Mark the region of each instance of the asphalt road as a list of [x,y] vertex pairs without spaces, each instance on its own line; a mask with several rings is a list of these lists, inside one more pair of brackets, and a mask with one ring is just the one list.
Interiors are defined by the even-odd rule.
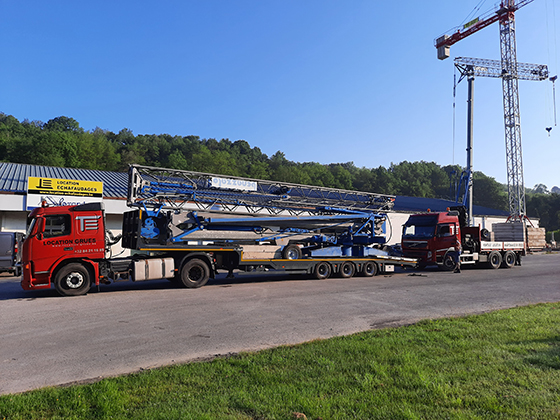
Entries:
[[154,367],[243,351],[248,351],[347,334],[370,329],[407,324],[423,319],[473,314],[534,303],[560,301],[560,254],[539,254],[524,258],[522,267],[495,270],[481,269],[465,269],[459,274],[436,271],[405,271],[369,278],[313,280],[281,276],[258,277],[246,275],[234,280],[218,279],[199,289],[176,289],[167,281],[137,283],[127,282],[106,286],[83,297],[58,297],[54,290],[26,292],[21,289],[17,278],[0,277],[0,394],[15,393],[42,387],[123,374]]

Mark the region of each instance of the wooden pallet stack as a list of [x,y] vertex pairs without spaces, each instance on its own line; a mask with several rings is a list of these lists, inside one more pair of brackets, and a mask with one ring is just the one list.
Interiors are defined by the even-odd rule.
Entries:
[[538,250],[542,250],[546,248],[546,232],[545,228],[541,228],[527,227],[527,245],[528,249],[534,251]]

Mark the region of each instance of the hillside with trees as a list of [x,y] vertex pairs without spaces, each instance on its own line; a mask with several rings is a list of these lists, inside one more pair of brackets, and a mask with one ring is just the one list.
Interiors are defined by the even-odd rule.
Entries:
[[[134,135],[132,131],[125,128],[116,133],[98,128],[92,131],[85,131],[74,118],[62,116],[43,122],[25,120],[21,122],[11,115],[0,113],[0,161],[17,163],[110,171],[126,171],[130,163],[196,171],[338,188],[407,196],[454,199],[453,187],[462,169],[457,165],[441,166],[433,162],[426,161],[391,163],[388,168],[381,166],[374,168],[356,167],[353,162],[324,164],[313,162],[294,162],[287,159],[281,150],[269,157],[257,147],[253,147],[244,140],[231,141],[227,139],[202,139],[197,136],[173,136],[166,134]],[[527,212],[530,217],[540,217],[542,225],[550,231],[560,229],[560,194],[549,193],[545,185],[539,184],[536,193],[527,195]],[[504,185],[480,172],[474,172],[474,204],[502,210],[507,210],[507,193]]]

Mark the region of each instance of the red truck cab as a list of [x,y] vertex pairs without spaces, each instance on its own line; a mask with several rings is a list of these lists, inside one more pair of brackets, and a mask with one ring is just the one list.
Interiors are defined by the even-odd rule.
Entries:
[[411,215],[408,220],[403,226],[402,245],[402,249],[405,256],[419,259],[419,266],[424,267],[430,265],[443,264],[447,252],[454,247],[457,239],[461,240],[461,229],[459,221],[459,215],[457,211],[450,211],[448,212],[426,213]]
[[23,276],[21,283],[23,289],[29,290],[50,288],[53,281],[57,289],[62,288],[66,294],[81,294],[83,290],[89,290],[93,282],[98,285],[99,278],[97,261],[103,259],[105,254],[105,238],[104,207],[102,203],[88,203],[75,206],[45,207],[34,208],[29,217],[30,221],[26,238],[23,244],[22,260]]
[[492,235],[489,231],[479,226],[468,226],[467,222],[466,209],[459,205],[446,212],[426,213],[411,215],[408,220],[403,226],[402,249],[404,256],[419,259],[419,267],[425,267],[429,265],[437,265],[445,269],[452,270],[455,266],[454,258],[450,252],[455,250],[455,244],[459,241],[461,245],[460,264],[466,264],[477,265],[482,264],[489,268],[510,268],[516,265],[521,265],[521,258],[525,253],[525,245],[523,241],[515,241],[493,240]]

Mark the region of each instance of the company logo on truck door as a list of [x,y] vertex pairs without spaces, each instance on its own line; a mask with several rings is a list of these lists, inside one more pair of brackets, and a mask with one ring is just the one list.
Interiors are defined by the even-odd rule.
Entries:
[[101,216],[99,215],[92,215],[90,216],[78,216],[75,218],[79,221],[80,231],[83,232],[87,230],[98,230],[99,226],[98,221],[99,220]]

